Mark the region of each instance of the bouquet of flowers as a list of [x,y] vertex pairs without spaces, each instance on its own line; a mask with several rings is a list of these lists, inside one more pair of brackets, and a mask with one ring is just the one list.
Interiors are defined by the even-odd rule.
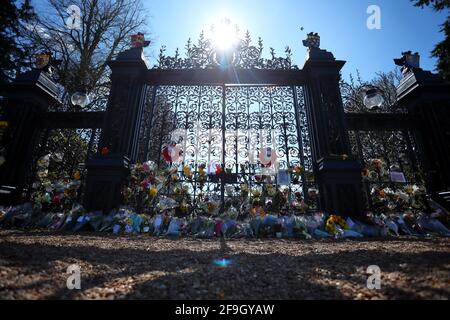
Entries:
[[327,232],[333,235],[336,235],[343,234],[344,230],[348,229],[348,226],[346,222],[342,217],[335,215],[330,215],[326,222],[325,228]]

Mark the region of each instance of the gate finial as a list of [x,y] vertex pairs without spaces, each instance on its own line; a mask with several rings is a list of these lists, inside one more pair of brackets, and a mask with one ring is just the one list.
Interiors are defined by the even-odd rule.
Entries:
[[407,73],[413,69],[418,68],[420,68],[420,56],[418,52],[417,52],[413,54],[412,51],[405,51],[407,52],[402,52],[402,57],[398,59],[394,59],[394,63],[398,66],[402,67],[402,72],[403,74]]
[[309,49],[316,48],[320,48],[320,37],[318,33],[311,32],[307,34],[307,39],[305,40],[303,40],[303,45]]
[[62,62],[62,60],[55,59],[53,56],[52,52],[48,51],[45,51],[40,53],[35,56],[35,65],[36,69],[42,70],[50,75],[53,75],[54,71],[55,68],[59,66]]
[[143,33],[139,32],[137,34],[131,35],[131,44],[132,48],[143,48],[149,46],[150,42],[151,41],[145,41],[145,36]]

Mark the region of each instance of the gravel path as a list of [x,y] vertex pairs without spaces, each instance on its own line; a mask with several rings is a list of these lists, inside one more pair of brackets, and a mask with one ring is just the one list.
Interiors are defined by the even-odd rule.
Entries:
[[[136,236],[117,236],[98,234],[61,234],[42,231],[30,231],[0,230],[0,299],[7,299],[450,299],[450,239],[415,239],[407,238],[376,240],[344,240],[340,241],[322,240],[307,241],[287,240],[234,240],[230,241],[156,238],[142,235]],[[81,266],[81,290],[68,290],[66,286],[66,268],[73,263]],[[378,265],[381,269],[381,290],[369,290],[366,286],[367,277],[366,268],[371,265]],[[226,267],[215,265],[213,261],[220,258],[230,259],[232,263]]]

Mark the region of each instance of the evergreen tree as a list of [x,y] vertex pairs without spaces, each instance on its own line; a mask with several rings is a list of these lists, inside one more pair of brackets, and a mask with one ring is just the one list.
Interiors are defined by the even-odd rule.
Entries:
[[30,0],[25,0],[21,3],[13,0],[1,0],[0,21],[0,86],[8,82],[15,77],[17,73],[21,72],[25,68],[29,67],[31,62],[30,55],[30,48],[24,44],[22,37],[28,23],[32,21],[36,17],[33,8],[30,3]]
[[[450,14],[442,25],[441,31],[445,34],[445,39],[441,42],[437,44],[432,52],[432,56],[438,58],[437,68],[440,74],[448,81],[450,81]],[[422,8],[426,6],[431,6],[434,10],[438,12],[450,9],[450,0],[413,0],[415,6]]]

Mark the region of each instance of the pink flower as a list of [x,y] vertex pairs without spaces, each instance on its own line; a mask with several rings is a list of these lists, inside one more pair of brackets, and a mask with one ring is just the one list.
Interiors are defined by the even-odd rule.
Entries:
[[147,189],[149,185],[149,181],[146,179],[144,179],[140,184],[141,188],[146,189]]

